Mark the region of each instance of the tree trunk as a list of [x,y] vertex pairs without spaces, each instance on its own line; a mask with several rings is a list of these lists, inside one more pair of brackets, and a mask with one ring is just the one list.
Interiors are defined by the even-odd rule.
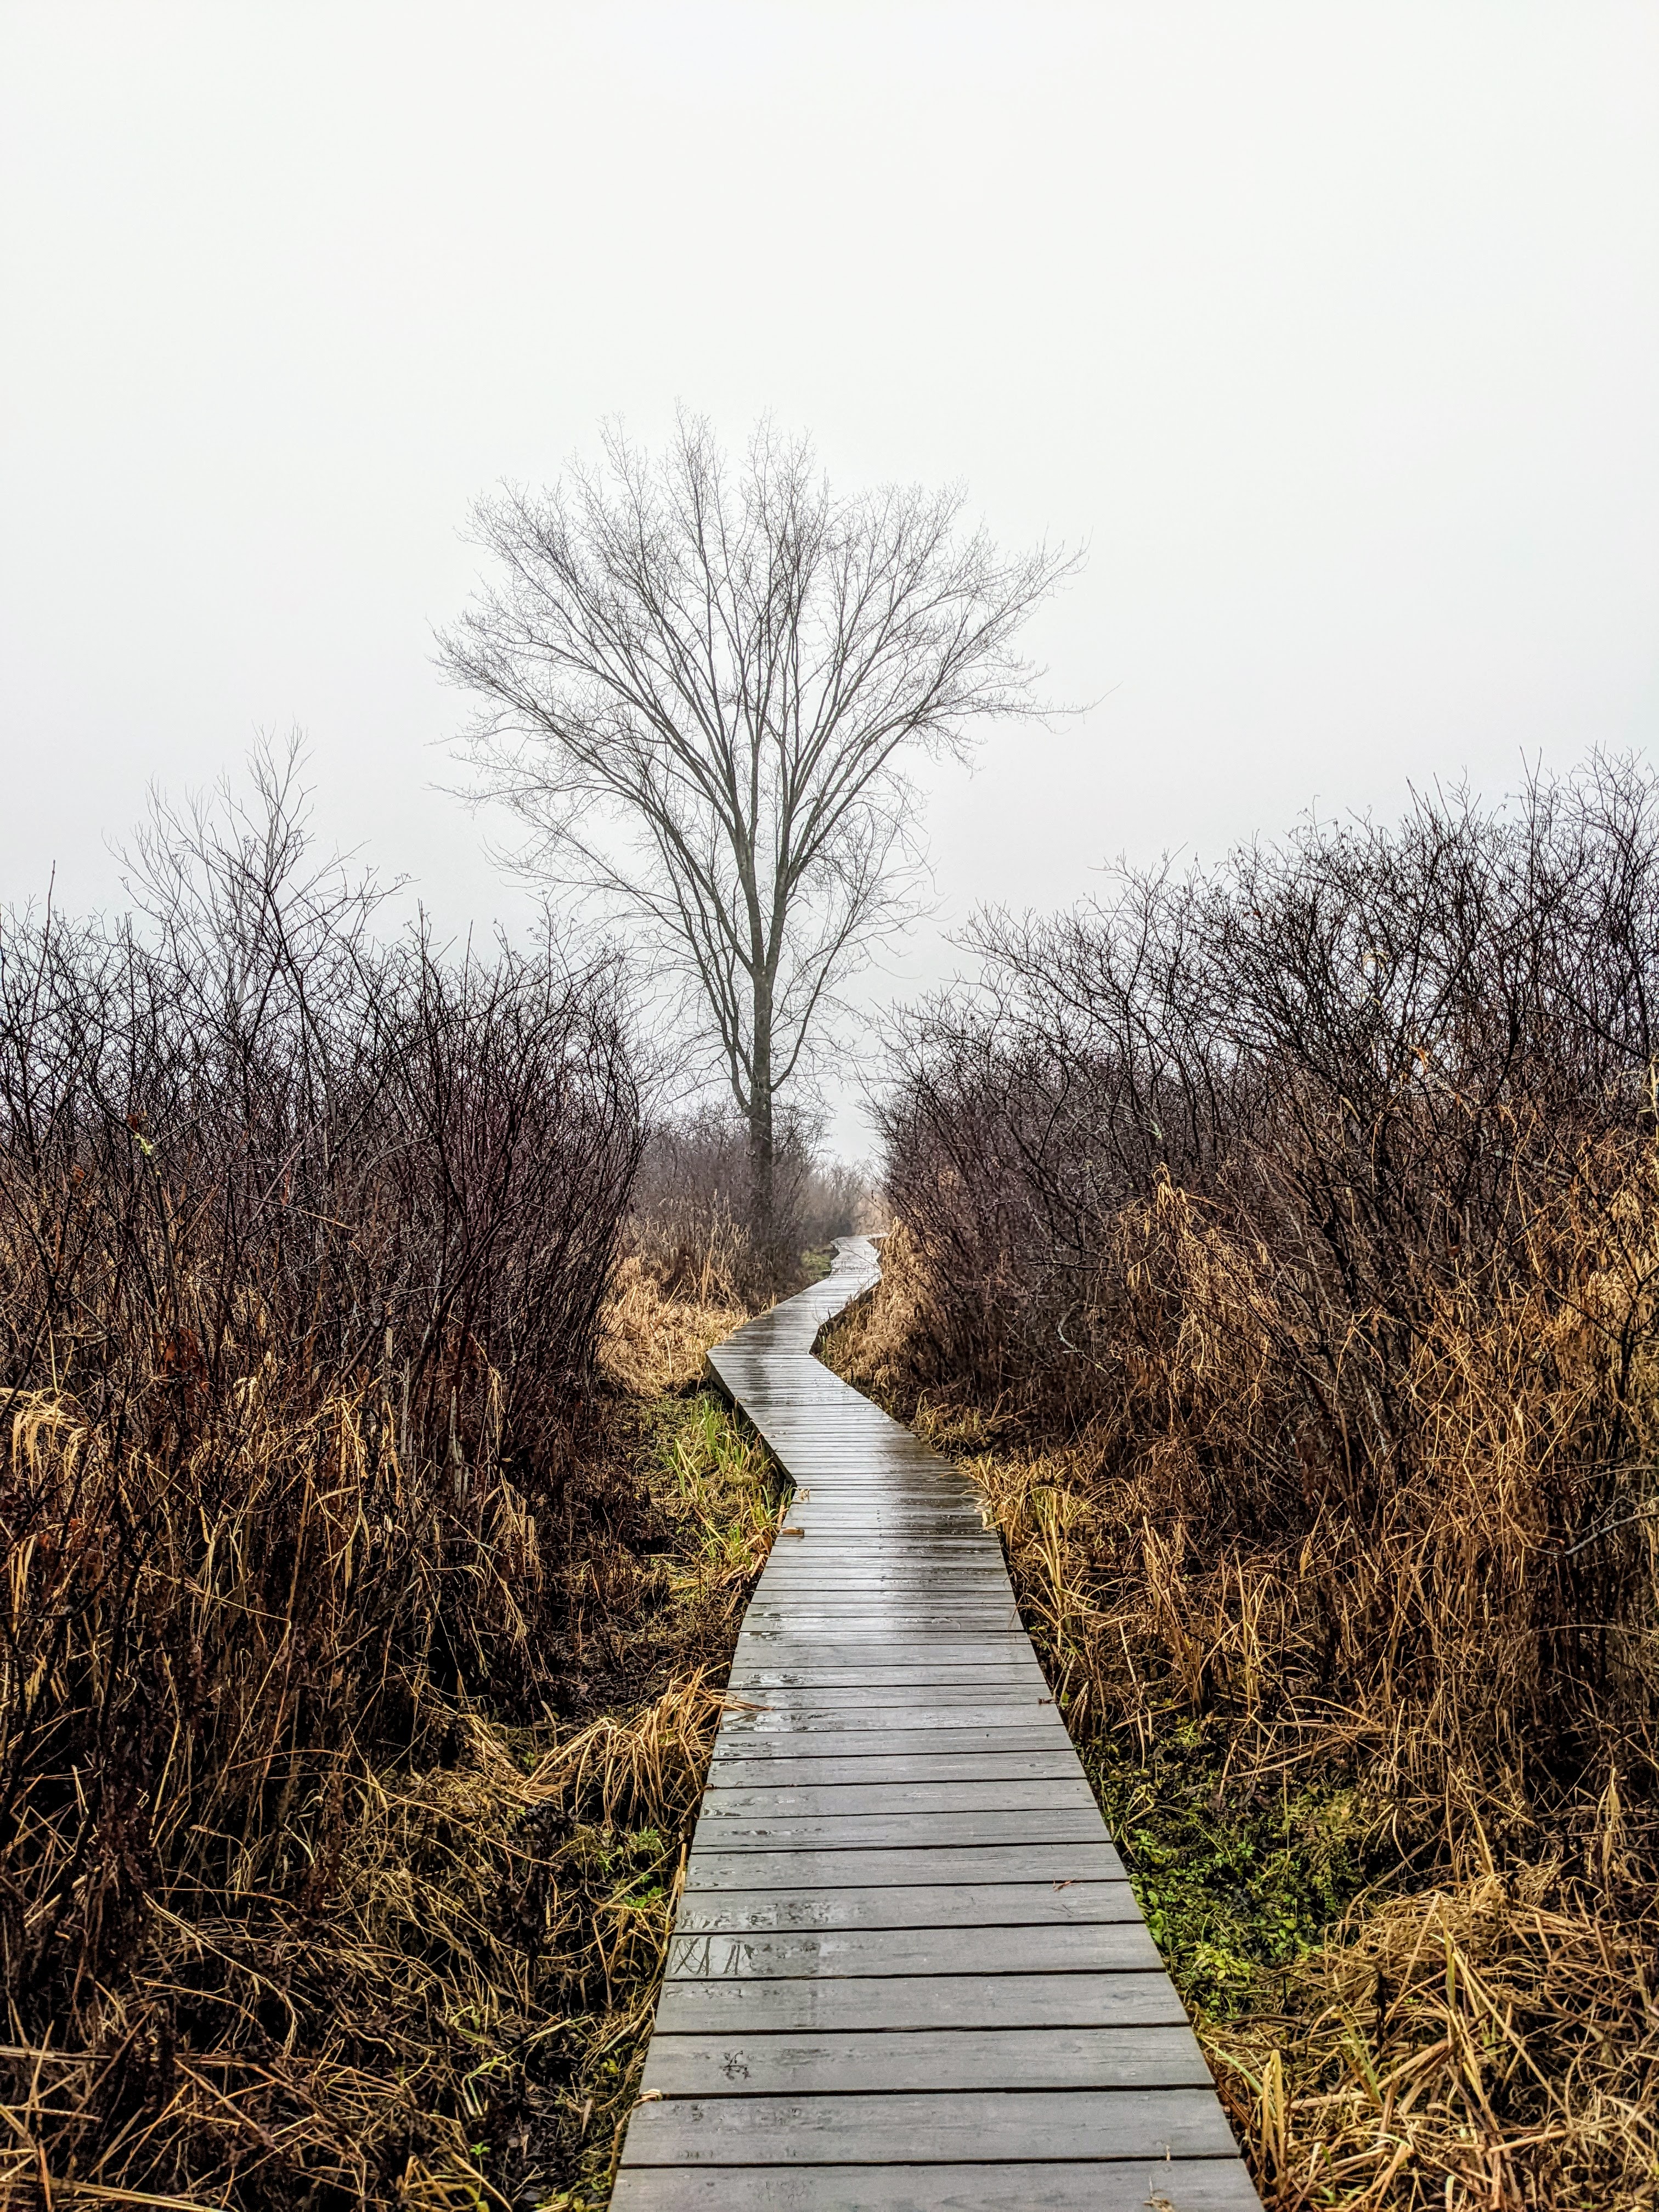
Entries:
[[755,996],[753,1047],[748,1109],[750,1190],[749,1225],[757,1255],[773,1286],[779,1273],[775,1204],[775,1139],[772,1073],[771,1009],[769,993],[757,987]]
[[763,1098],[757,1095],[749,1116],[750,1230],[757,1252],[770,1275],[776,1273],[775,1155],[773,1111],[769,1096]]

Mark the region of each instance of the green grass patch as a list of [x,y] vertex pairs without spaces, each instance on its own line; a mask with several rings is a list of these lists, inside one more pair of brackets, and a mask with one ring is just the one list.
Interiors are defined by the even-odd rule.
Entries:
[[1225,1767],[1226,1729],[1190,1720],[1170,1726],[1145,1750],[1128,1754],[1107,1743],[1080,1747],[1084,1763],[1153,1936],[1186,2002],[1214,2019],[1228,2019],[1259,2006],[1261,1975],[1290,1967],[1316,1945],[1379,1871],[1374,1831],[1352,1782],[1329,1782],[1284,1788],[1277,1796],[1230,1783]]

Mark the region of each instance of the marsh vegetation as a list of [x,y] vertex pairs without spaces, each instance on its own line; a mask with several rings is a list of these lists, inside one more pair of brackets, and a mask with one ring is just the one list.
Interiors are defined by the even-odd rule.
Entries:
[[[269,757],[249,803],[158,814],[133,855],[134,919],[115,926],[14,915],[0,939],[0,1942],[7,1996],[0,2195],[10,2203],[269,2206],[578,2204],[603,2191],[631,2085],[732,1638],[779,1504],[765,1455],[697,1386],[703,1350],[743,1317],[759,1269],[718,1188],[742,1131],[667,1131],[643,1112],[616,966],[540,950],[446,955],[422,933],[382,930],[374,886],[313,856],[291,763]],[[823,1234],[840,1199],[802,1160],[783,1187],[801,1235]]]
[[884,1123],[895,1231],[878,1297],[839,1338],[838,1361],[975,1469],[1032,1627],[1272,2205],[1648,2205],[1659,2167],[1654,1898],[1659,1382],[1659,785],[1646,769],[1602,762],[1497,810],[1435,793],[1396,827],[1314,825],[1212,870],[1124,876],[1102,903],[1054,920],[979,925],[980,980],[913,1010],[897,1036]]
[[[731,1649],[782,1498],[764,1451],[698,1384],[703,1352],[775,1291],[780,1236],[802,1270],[864,1203],[858,1179],[816,1161],[810,1126],[778,1119],[757,1237],[750,1127],[736,1110],[669,1120],[647,1109],[619,965],[543,946],[455,954],[386,925],[373,884],[313,861],[289,772],[268,760],[252,804],[158,815],[134,854],[131,922],[10,915],[0,943],[0,1528],[8,1571],[0,1648],[0,1927],[9,2002],[0,2172],[8,2202],[243,2207],[600,2205],[629,2110]],[[1024,1610],[1272,2207],[1650,2205],[1659,2162],[1654,1730],[1659,1389],[1659,783],[1603,763],[1496,811],[1436,795],[1397,826],[1314,827],[1209,872],[1127,876],[1092,909],[977,927],[978,979],[898,1018],[881,1115],[893,1228],[880,1291],[836,1332],[831,1357],[973,1469],[1007,1547]]]

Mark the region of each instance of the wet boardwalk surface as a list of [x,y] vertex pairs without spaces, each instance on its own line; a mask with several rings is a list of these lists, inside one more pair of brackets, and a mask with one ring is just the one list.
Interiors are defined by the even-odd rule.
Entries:
[[1257,2201],[1180,2002],[1161,1965],[1017,1613],[1000,1548],[967,1480],[811,1356],[817,1330],[877,1275],[872,1246],[843,1239],[834,1274],[742,1328],[710,1362],[795,1481],[793,1502],[746,1614],[687,1874],[638,2108],[629,2124],[614,2201],[617,2212],[1254,2212]]

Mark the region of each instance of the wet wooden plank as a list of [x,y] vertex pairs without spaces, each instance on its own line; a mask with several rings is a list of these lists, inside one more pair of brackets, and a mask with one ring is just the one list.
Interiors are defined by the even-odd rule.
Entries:
[[1152,1971],[1087,1974],[800,1978],[733,1978],[704,1981],[664,1982],[657,2014],[658,2032],[734,2033],[920,2029],[1180,2025],[1186,2014],[1166,1975]]
[[816,1498],[791,1510],[784,1528],[799,1528],[802,1534],[778,1537],[781,1544],[817,1544],[824,1549],[832,1539],[849,1544],[902,1544],[904,1540],[932,1545],[935,1541],[966,1542],[977,1524],[965,1513],[838,1513],[836,1506],[821,1506]]
[[640,2106],[630,2125],[629,2155],[642,2164],[753,2163],[801,2164],[1028,2160],[1036,2158],[1106,2160],[1162,2149],[1171,2158],[1232,2155],[1237,2148],[1212,2090],[1126,2088],[1088,2091],[1006,2090],[997,2096],[955,2092],[667,2100]]
[[1018,1620],[1016,1613],[1000,1609],[976,1613],[963,1610],[880,1613],[870,1613],[830,1614],[803,1611],[774,1614],[770,1610],[762,1615],[761,1626],[788,1618],[798,1630],[858,1633],[868,1638],[895,1638],[933,1632],[947,1632],[956,1636],[1006,1629]]
[[812,1479],[798,1476],[793,1500],[802,1522],[815,1521],[829,1528],[853,1528],[884,1521],[918,1522],[924,1534],[957,1521],[967,1522],[967,1533],[993,1537],[985,1522],[982,1502],[977,1493],[955,1486],[910,1496],[889,1481],[855,1489],[850,1485],[838,1490],[826,1475]]
[[939,1732],[1021,1730],[1036,1735],[1049,1725],[1062,1736],[1065,1731],[1054,1707],[1030,1699],[994,1705],[974,1699],[965,1703],[838,1705],[727,1707],[721,1733],[734,1743],[746,1742],[750,1737],[811,1733],[815,1735]]
[[660,2035],[653,2041],[642,2086],[666,2095],[844,2094],[860,2091],[1000,2090],[1014,2081],[1029,2088],[1208,2087],[1212,2079],[1196,2039],[1186,2025],[1105,2028],[902,2031],[737,2037]]
[[1041,1676],[1012,1680],[887,1684],[857,1683],[762,1686],[751,1686],[741,1694],[732,1686],[728,1709],[738,1721],[762,1713],[794,1716],[807,1713],[917,1713],[946,1707],[976,1711],[1016,1706],[1023,1711],[1059,1710]]
[[860,1591],[840,1593],[821,1590],[756,1597],[747,1633],[784,1632],[800,1638],[895,1642],[908,1637],[923,1640],[949,1635],[967,1642],[981,1636],[1021,1633],[1024,1626],[1011,1599],[954,1592]]
[[[864,1555],[870,1559],[996,1559],[1002,1564],[1002,1542],[980,1519],[967,1528],[932,1528],[913,1538],[879,1534],[860,1540]],[[767,1558],[794,1558],[793,1544],[800,1546],[803,1559],[812,1546],[836,1559],[850,1553],[854,1531],[833,1526],[832,1509],[817,1492],[797,1488],[784,1521],[785,1528],[801,1528],[801,1534],[769,1553]],[[821,1509],[821,1524],[811,1534],[805,1528],[811,1509]],[[867,1512],[860,1520],[870,1520]]]
[[1042,1677],[1021,1655],[1020,1644],[1030,1649],[1024,1636],[1002,1635],[976,1642],[952,1638],[854,1641],[832,1638],[810,1641],[787,1637],[747,1637],[739,1644],[732,1672],[745,1674],[751,1669],[787,1670],[817,1679],[863,1678],[869,1669],[904,1672],[918,1684],[953,1676],[1012,1675],[1023,1684]]
[[961,1538],[955,1539],[956,1550],[906,1547],[876,1555],[856,1540],[840,1540],[823,1531],[816,1534],[780,1540],[775,1545],[764,1573],[769,1582],[784,1576],[831,1577],[840,1584],[850,1586],[858,1581],[920,1583],[950,1575],[1007,1584],[1005,1563],[998,1552]]
[[847,1561],[839,1565],[803,1546],[792,1551],[786,1546],[784,1557],[767,1569],[760,1589],[766,1593],[793,1601],[820,1596],[836,1600],[860,1599],[872,1592],[881,1595],[982,1597],[1006,1592],[1007,1577],[1000,1562],[879,1567],[857,1556],[856,1547],[849,1547]]
[[[800,1528],[796,1534],[786,1534],[776,1539],[765,1574],[769,1577],[783,1570],[828,1561],[838,1565],[854,1559],[872,1571],[904,1564],[918,1571],[962,1566],[994,1575],[1006,1574],[1005,1564],[998,1553],[989,1552],[977,1540],[959,1534],[923,1540],[866,1538],[845,1540],[828,1534]],[[786,1531],[795,1528],[796,1523],[785,1523]]]
[[817,1731],[733,1729],[723,1724],[714,1755],[716,1763],[726,1758],[801,1757],[811,1749],[844,1758],[866,1753],[885,1756],[908,1754],[922,1759],[933,1755],[1058,1751],[1070,1748],[1062,1724],[1046,1723],[1040,1707],[1030,1717],[1007,1727],[914,1728],[897,1725]]
[[1117,1852],[1106,1840],[1103,1825],[1098,1842],[937,1846],[932,1848],[848,1850],[802,1850],[732,1853],[708,1845],[687,1862],[685,1891],[726,1888],[871,1887],[878,1884],[1028,1882],[1033,1880],[1109,1881],[1126,1879]]
[[860,1579],[919,1581],[951,1574],[997,1580],[1006,1587],[1006,1563],[998,1547],[961,1535],[915,1546],[890,1546],[878,1551],[853,1537],[842,1539],[829,1530],[775,1541],[764,1571],[768,1581],[786,1575],[830,1575],[843,1583]]
[[1064,1723],[1054,1698],[1040,1679],[981,1681],[836,1683],[827,1686],[755,1682],[730,1686],[725,1699],[721,1727],[734,1745],[753,1735],[792,1730],[871,1734],[897,1730],[915,1735],[936,1729],[993,1731],[1012,1728],[1044,1732],[1054,1721],[1064,1737]]
[[839,1582],[822,1571],[804,1570],[784,1573],[763,1583],[755,1595],[763,1620],[780,1607],[787,1616],[814,1616],[826,1613],[863,1614],[876,1610],[884,1614],[916,1609],[932,1613],[951,1609],[972,1610],[977,1616],[996,1612],[1007,1627],[1006,1583],[1005,1576],[948,1574],[911,1580],[860,1578]]
[[743,1663],[734,1665],[727,1684],[731,1693],[771,1689],[895,1688],[913,1690],[949,1686],[995,1688],[1006,1686],[1024,1689],[1035,1682],[1046,1695],[1048,1685],[1035,1664],[1022,1665],[1015,1660],[986,1664],[902,1662],[889,1665],[876,1658],[860,1664],[790,1665]]
[[978,1499],[955,1495],[927,1501],[907,1502],[883,1485],[880,1495],[835,1497],[823,1488],[798,1487],[789,1516],[790,1522],[830,1534],[849,1537],[866,1531],[877,1534],[906,1529],[923,1537],[953,1536],[959,1540],[989,1535]]
[[[939,1579],[858,1586],[837,1583],[832,1577],[807,1571],[805,1549],[789,1553],[791,1559],[803,1562],[798,1572],[782,1571],[769,1583],[763,1576],[750,1604],[761,1609],[752,1622],[746,1613],[741,1636],[793,1634],[803,1641],[835,1641],[837,1624],[817,1626],[817,1616],[827,1613],[857,1617],[969,1607],[978,1613],[994,1613],[1012,1601],[1005,1569],[964,1579],[946,1570]],[[988,1635],[1024,1638],[1029,1649],[1029,1636],[1016,1613],[996,1622],[980,1621],[958,1632],[957,1640],[971,1644]],[[922,1630],[915,1640],[930,1644],[950,1634],[948,1626]],[[839,1631],[842,1641],[871,1641],[868,1632],[844,1626]],[[879,1632],[884,1640],[894,1639],[890,1625]],[[787,1617],[781,1624],[769,1617],[782,1610]]]
[[791,1784],[772,1787],[710,1786],[702,1800],[702,1816],[705,1820],[748,1822],[759,1820],[934,1814],[1053,1810],[1096,1812],[1093,1798],[1083,1777],[1064,1773],[1042,1778],[925,1781],[908,1774],[898,1781],[818,1784]]
[[1124,1881],[1049,1881],[1020,1883],[892,1885],[800,1891],[724,1889],[693,1892],[682,1899],[676,1933],[706,1931],[974,1927],[1029,1927],[1139,1917],[1132,1891]]
[[796,1786],[867,1785],[913,1780],[921,1785],[944,1782],[1032,1778],[1077,1780],[1077,1763],[1069,1746],[1051,1745],[1046,1749],[990,1754],[979,1751],[961,1754],[936,1749],[925,1758],[914,1753],[840,1757],[808,1745],[796,1756],[773,1756],[752,1762],[744,1758],[742,1747],[732,1746],[710,1767],[710,1786],[718,1790],[742,1788],[775,1789]]
[[1147,2212],[1147,2207],[1168,2206],[1171,2212],[1259,2212],[1259,2202],[1242,2163],[1234,2159],[1169,2160],[1161,2157],[1109,2161],[1024,2162],[795,2167],[761,2166],[659,2166],[623,2169],[611,2198],[614,2212]]
[[975,1639],[954,1632],[930,1636],[849,1637],[832,1630],[812,1636],[768,1635],[751,1631],[739,1644],[733,1672],[755,1668],[788,1669],[809,1675],[810,1680],[794,1686],[805,1687],[818,1680],[862,1680],[869,1669],[904,1670],[913,1684],[921,1686],[933,1680],[1012,1677],[1023,1686],[1044,1680],[1040,1672],[1027,1664],[1018,1645],[1030,1644],[1022,1633],[1002,1631]]
[[670,1942],[665,1972],[670,1981],[725,1979],[734,1976],[799,1978],[1128,1972],[1156,1971],[1161,1962],[1139,1915],[1113,1921],[1009,1927],[962,1926],[908,1929],[854,1929],[677,1933]]
[[775,1577],[763,1578],[751,1601],[763,1617],[782,1603],[805,1613],[834,1608],[851,1612],[888,1611],[921,1605],[936,1609],[950,1605],[1000,1606],[1010,1601],[1006,1572],[969,1573],[948,1570],[910,1577],[836,1576],[825,1568],[821,1552],[811,1564],[803,1538],[801,1550],[788,1552],[787,1563]]
[[905,1638],[854,1638],[834,1633],[809,1636],[790,1632],[744,1631],[739,1637],[733,1665],[737,1669],[753,1666],[828,1667],[840,1668],[874,1664],[912,1667],[979,1665],[1003,1668],[1036,1664],[1030,1641],[1023,1628],[969,1638],[945,1636]]
[[823,1815],[796,1814],[706,1818],[698,1824],[692,1849],[713,1849],[721,1853],[795,1850],[836,1851],[905,1849],[915,1850],[958,1847],[1089,1844],[1099,1838],[1102,1826],[1097,1808],[1075,1804],[1061,1808],[947,1811],[902,1811],[894,1814]]
[[[764,1621],[776,1632],[768,1617],[781,1609],[789,1614],[895,1613],[917,1609],[934,1611],[962,1607],[992,1612],[1011,1601],[1006,1574],[1000,1564],[966,1570],[947,1566],[912,1577],[826,1567],[822,1558],[810,1561],[804,1548],[789,1553],[789,1565],[764,1575],[750,1603],[760,1609],[754,1628]],[[1018,1620],[1001,1622],[999,1632],[1009,1635],[1024,1632]],[[754,1632],[745,1620],[745,1632]]]

